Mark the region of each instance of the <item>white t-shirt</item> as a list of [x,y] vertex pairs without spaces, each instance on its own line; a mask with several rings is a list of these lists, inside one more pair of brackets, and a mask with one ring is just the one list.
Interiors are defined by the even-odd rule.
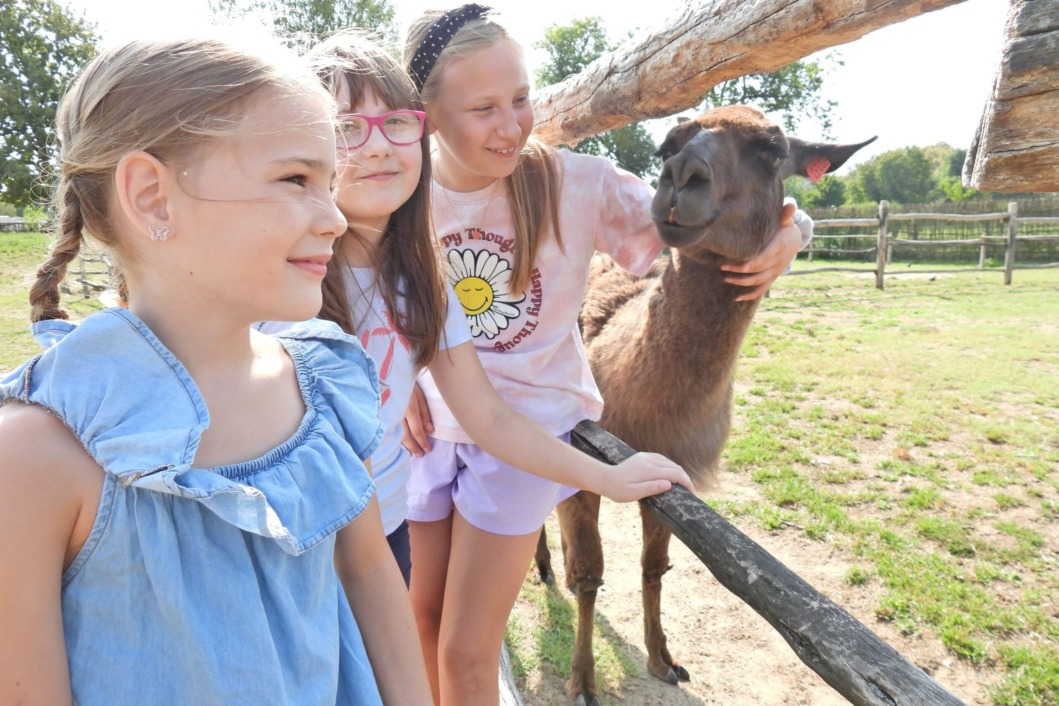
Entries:
[[[416,377],[415,351],[395,329],[393,316],[387,310],[380,290],[375,285],[375,271],[371,268],[348,268],[346,275],[346,287],[356,336],[370,357],[375,361],[379,376],[381,397],[380,418],[385,433],[370,459],[385,533],[390,534],[405,520],[407,512],[407,495],[405,486],[411,471],[409,452],[401,445],[402,423]],[[442,337],[438,347],[443,350],[457,346],[471,339],[466,318],[457,298],[450,288],[448,292],[448,308]],[[255,327],[266,333],[277,333],[289,327],[290,323],[268,322]],[[404,297],[398,297],[397,306],[404,307]]]
[[[561,150],[562,172],[560,219],[562,250],[551,235],[540,246],[527,292],[510,292],[508,286],[513,263],[513,224],[501,182],[472,193],[453,192],[433,183],[432,206],[435,231],[446,262],[450,282],[464,310],[482,364],[502,400],[555,435],[566,432],[584,418],[599,419],[603,403],[589,367],[578,328],[578,314],[587,283],[590,260],[597,250],[611,255],[622,267],[636,274],[645,274],[663,247],[650,216],[651,187],[631,173],[620,169],[608,160]],[[443,401],[427,370],[419,378],[429,404],[437,438],[453,442],[472,443]]]

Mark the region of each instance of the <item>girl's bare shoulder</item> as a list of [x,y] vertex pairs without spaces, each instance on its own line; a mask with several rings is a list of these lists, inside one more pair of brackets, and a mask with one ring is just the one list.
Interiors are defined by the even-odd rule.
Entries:
[[70,429],[53,413],[41,406],[8,401],[0,410],[0,504],[4,509],[5,520],[17,521],[15,516],[21,516],[37,525],[42,521],[61,531],[65,527],[72,541],[76,541],[79,528],[94,514],[102,487],[103,471],[90,456]]

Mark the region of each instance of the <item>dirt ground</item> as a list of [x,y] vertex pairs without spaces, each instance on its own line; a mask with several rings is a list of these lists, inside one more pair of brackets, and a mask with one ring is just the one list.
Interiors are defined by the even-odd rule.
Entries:
[[[671,545],[672,568],[663,579],[662,618],[671,653],[690,671],[691,680],[674,688],[647,674],[643,647],[639,576],[640,526],[637,505],[621,505],[604,500],[601,513],[606,569],[596,608],[600,621],[620,637],[621,647],[637,666],[618,692],[608,694],[612,703],[633,706],[675,705],[774,706],[836,706],[849,703],[801,661],[777,632],[765,620],[717,582],[696,556],[675,538]],[[876,619],[873,612],[878,585],[850,586],[844,579],[852,563],[826,543],[809,540],[796,529],[771,533],[740,525],[740,529],[788,567],[844,609],[969,706],[989,706],[988,689],[998,681],[998,674],[978,669],[949,655],[935,635],[904,636],[891,624]],[[552,706],[570,703],[562,686],[567,675],[546,673],[534,678],[521,691],[526,706]],[[719,484],[709,494],[747,501],[757,496],[756,488],[748,478],[722,471]],[[558,551],[554,557],[558,589],[567,594]],[[559,537],[554,516],[547,525],[552,537]]]

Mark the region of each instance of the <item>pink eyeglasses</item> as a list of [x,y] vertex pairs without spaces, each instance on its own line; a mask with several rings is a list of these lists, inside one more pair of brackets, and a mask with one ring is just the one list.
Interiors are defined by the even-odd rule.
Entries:
[[338,115],[338,148],[346,150],[353,150],[362,146],[368,141],[372,128],[377,126],[385,138],[392,144],[401,146],[416,143],[423,137],[427,113],[414,110],[396,110],[376,116],[369,116],[353,113]]

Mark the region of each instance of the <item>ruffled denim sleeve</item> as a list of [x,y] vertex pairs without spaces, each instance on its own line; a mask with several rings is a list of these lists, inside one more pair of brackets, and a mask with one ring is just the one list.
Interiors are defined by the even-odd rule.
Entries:
[[6,377],[0,388],[3,398],[42,405],[61,418],[104,471],[115,476],[120,487],[168,494],[201,504],[222,519],[243,530],[276,540],[287,554],[300,554],[362,513],[374,494],[374,484],[364,464],[383,432],[378,418],[379,386],[375,367],[354,337],[344,334],[335,325],[314,320],[297,326],[279,337],[295,364],[306,411],[294,436],[257,459],[218,468],[195,468],[192,464],[202,436],[210,421],[206,405],[188,371],[139,319],[127,310],[115,308],[92,315],[79,325],[47,321],[35,331],[50,348]]

